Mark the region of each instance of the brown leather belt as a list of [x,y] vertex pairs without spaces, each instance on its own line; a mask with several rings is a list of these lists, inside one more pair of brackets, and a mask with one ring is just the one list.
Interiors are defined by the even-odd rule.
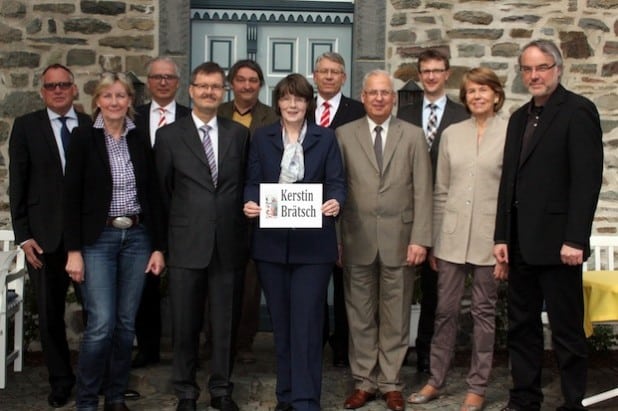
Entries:
[[139,214],[132,215],[113,217],[108,217],[106,221],[107,226],[116,228],[121,229],[128,229],[133,227],[139,223],[141,219]]

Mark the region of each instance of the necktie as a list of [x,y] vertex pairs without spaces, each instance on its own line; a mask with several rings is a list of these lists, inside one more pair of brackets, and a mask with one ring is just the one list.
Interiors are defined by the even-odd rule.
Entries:
[[60,133],[62,143],[64,152],[66,153],[67,151],[70,140],[70,132],[67,126],[66,120],[67,122],[68,118],[69,117],[62,116],[58,118],[62,124],[61,126]]
[[207,125],[203,125],[200,129],[203,133],[203,139],[202,143],[205,151],[210,169],[213,182],[214,186],[217,186],[218,173],[216,161],[211,139],[209,134],[211,127]]
[[426,139],[430,150],[433,143],[437,131],[437,127],[438,123],[436,110],[438,106],[434,104],[429,104],[430,113],[428,119],[426,134]]
[[159,107],[159,116],[160,114],[159,120],[157,126],[157,128],[159,128],[165,125],[166,125],[166,118],[165,113],[166,115],[166,109],[162,107]]
[[330,105],[326,100],[323,104],[324,109],[321,116],[320,121],[320,126],[324,127],[328,127],[330,123]]
[[382,134],[381,136],[382,127],[380,126],[376,126],[374,130],[375,130],[376,136],[375,134],[374,146],[374,150],[379,169],[382,171],[382,162],[383,158],[382,147]]

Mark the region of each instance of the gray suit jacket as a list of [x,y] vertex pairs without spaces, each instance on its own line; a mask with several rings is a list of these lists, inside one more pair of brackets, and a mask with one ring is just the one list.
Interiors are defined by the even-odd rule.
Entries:
[[407,246],[411,244],[431,246],[432,204],[432,175],[427,146],[421,128],[391,117],[383,155],[383,170],[380,174],[373,149],[367,116],[337,128],[336,132],[346,170],[348,189],[348,196],[340,216],[340,233],[343,246],[343,258],[348,265],[367,265],[373,262],[378,252],[384,264],[398,267],[406,264]]
[[438,166],[434,191],[434,255],[440,259],[459,264],[470,263],[478,265],[492,265],[496,263],[492,253],[494,244],[493,239],[498,194],[506,134],[507,120],[496,115],[488,124],[480,144],[477,144],[477,128],[475,119],[469,119],[450,126],[443,133],[439,151]]
[[248,253],[247,226],[245,217],[242,211],[246,161],[248,152],[249,130],[231,120],[217,117],[219,142],[218,149],[218,186],[214,186],[200,137],[191,116],[187,116],[176,121],[172,124],[158,130],[155,146],[155,159],[163,196],[164,209],[168,220],[168,266],[195,269],[207,268],[211,260],[213,251],[217,249],[221,264],[225,268],[244,268]]

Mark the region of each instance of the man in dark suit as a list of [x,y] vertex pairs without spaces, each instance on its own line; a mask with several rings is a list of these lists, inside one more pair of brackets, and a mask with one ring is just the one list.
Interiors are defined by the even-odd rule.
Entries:
[[[154,146],[156,130],[165,125],[173,123],[176,119],[187,116],[191,113],[190,108],[177,103],[175,98],[179,85],[179,70],[175,62],[170,57],[159,57],[152,60],[147,67],[147,87],[153,101],[135,108],[137,113],[135,121],[137,127],[145,131],[150,137],[150,144]],[[132,367],[137,368],[152,364],[158,363],[160,359],[161,318],[160,303],[160,276],[148,273],[146,279],[142,296],[135,323],[138,352],[132,362]]]
[[195,410],[200,390],[195,378],[198,359],[199,335],[202,323],[205,301],[209,303],[209,318],[212,328],[212,356],[208,386],[211,398],[211,406],[222,411],[237,411],[238,407],[231,398],[233,385],[230,380],[233,363],[233,343],[242,295],[242,281],[248,253],[247,224],[243,212],[243,189],[249,138],[249,130],[233,121],[216,116],[225,91],[225,73],[216,63],[208,62],[196,67],[192,73],[189,91],[193,104],[192,114],[158,130],[155,145],[155,157],[163,195],[164,206],[167,212],[169,287],[173,326],[173,366],[172,383],[179,400],[177,411]]
[[88,125],[92,122],[87,115],[75,111],[73,105],[77,90],[72,72],[62,64],[52,64],[45,69],[41,77],[41,96],[47,108],[18,117],[14,122],[9,143],[10,164],[9,169],[10,187],[9,192],[12,223],[16,242],[25,252],[29,274],[35,291],[38,309],[41,344],[48,372],[51,389],[48,399],[49,406],[62,407],[67,403],[76,380],[71,367],[64,320],[66,294],[70,283],[70,278],[65,270],[66,258],[63,242],[63,224],[62,199],[65,161],[65,149],[70,139],[70,131],[78,125]]
[[[278,117],[274,109],[259,101],[259,93],[264,84],[264,78],[262,70],[258,63],[252,60],[238,60],[230,69],[227,77],[234,96],[233,100],[222,104],[218,110],[218,116],[231,119],[249,128],[252,135],[258,127],[269,125],[277,121]],[[253,341],[259,328],[261,289],[254,262],[250,260],[246,268],[243,291],[243,297],[236,342],[236,357],[239,362],[247,364],[254,363],[256,358],[252,350]]]
[[[337,52],[325,52],[316,59],[313,74],[313,79],[317,89],[316,106],[315,111],[309,113],[309,119],[321,126],[333,129],[352,121],[359,119],[365,115],[365,110],[362,103],[343,95],[341,89],[346,80],[345,65],[344,58]],[[349,364],[348,355],[348,346],[349,330],[345,306],[343,283],[343,271],[339,265],[335,265],[333,272],[333,297],[334,329],[332,335],[330,335],[328,304],[325,308],[324,336],[329,342],[333,351],[333,365],[337,367],[344,367]]]
[[523,82],[532,96],[532,100],[513,113],[508,124],[496,221],[494,254],[498,262],[509,262],[508,305],[508,344],[513,382],[508,405],[502,410],[531,411],[540,410],[543,397],[541,389],[541,374],[543,354],[543,334],[541,315],[544,300],[551,327],[553,345],[560,374],[564,403],[558,410],[585,410],[581,403],[586,389],[587,349],[583,326],[582,262],[590,255],[589,238],[602,180],[603,162],[602,133],[598,111],[591,101],[564,88],[560,83],[563,72],[563,60],[558,47],[549,40],[535,40],[526,45],[519,57],[519,67]]
[[[450,75],[449,58],[437,49],[426,49],[418,55],[417,67],[420,81],[423,87],[423,98],[422,105],[412,104],[401,107],[398,111],[398,117],[422,128],[429,146],[434,182],[440,141],[442,132],[450,125],[469,118],[469,114],[462,105],[456,103],[446,96],[446,83]],[[437,304],[437,272],[432,269],[426,260],[420,268],[421,312],[415,344],[417,356],[417,371],[429,374],[430,345],[434,330],[434,323]],[[435,117],[432,121],[432,112]]]

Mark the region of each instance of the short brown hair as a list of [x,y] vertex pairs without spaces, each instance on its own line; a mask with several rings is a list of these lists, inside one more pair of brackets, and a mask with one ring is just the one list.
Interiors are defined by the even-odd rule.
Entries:
[[418,56],[417,64],[417,68],[420,73],[420,67],[422,62],[425,62],[431,60],[437,60],[443,62],[446,70],[450,70],[450,65],[448,56],[447,56],[439,50],[434,48],[430,48],[422,51]]
[[224,70],[216,63],[214,62],[204,62],[193,69],[191,76],[191,84],[194,84],[198,74],[203,74],[210,75],[208,74],[220,73],[224,87],[225,85],[226,78]]
[[281,98],[287,95],[291,95],[303,98],[308,102],[305,118],[315,110],[314,93],[314,89],[308,81],[303,75],[296,73],[292,73],[287,76],[278,82],[274,90],[275,110],[278,116],[281,116],[281,114],[278,103]]
[[504,89],[498,77],[493,70],[486,67],[479,67],[468,70],[462,77],[459,96],[461,101],[469,113],[470,111],[466,102],[466,82],[473,82],[482,85],[489,86],[498,96],[498,101],[494,105],[494,112],[498,112],[503,106],[505,99],[505,94]]

